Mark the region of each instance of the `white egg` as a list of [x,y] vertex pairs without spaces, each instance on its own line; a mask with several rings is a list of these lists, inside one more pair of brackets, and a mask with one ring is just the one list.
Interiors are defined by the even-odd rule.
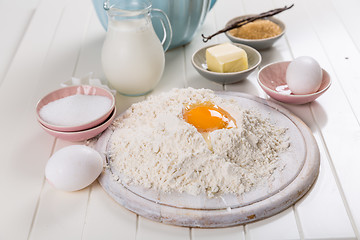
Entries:
[[52,156],[48,161],[45,171],[45,175],[50,184],[56,188],[61,190],[70,191],[76,191],[84,188],[91,184],[98,177],[102,171],[103,167],[103,161],[101,155],[95,150],[89,147],[82,145],[73,145],[61,149],[52,155]]
[[286,73],[286,81],[289,88],[294,94],[308,94],[316,92],[319,88],[321,84],[322,80],[322,69],[317,61],[311,57],[306,56],[302,56],[295,59],[289,64]]

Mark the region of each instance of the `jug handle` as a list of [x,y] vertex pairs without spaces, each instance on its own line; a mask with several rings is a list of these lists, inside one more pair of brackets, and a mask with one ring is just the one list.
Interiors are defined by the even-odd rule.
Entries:
[[151,12],[151,17],[158,18],[159,18],[160,21],[163,29],[164,31],[164,36],[162,40],[161,39],[161,43],[165,52],[166,52],[170,45],[172,40],[172,30],[170,22],[167,16],[162,10],[158,9],[152,9]]

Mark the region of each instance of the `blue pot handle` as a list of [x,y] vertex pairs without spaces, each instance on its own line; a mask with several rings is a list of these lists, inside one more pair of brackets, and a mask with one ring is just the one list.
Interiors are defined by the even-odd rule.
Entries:
[[212,8],[216,2],[216,0],[211,0],[210,7],[211,10]]

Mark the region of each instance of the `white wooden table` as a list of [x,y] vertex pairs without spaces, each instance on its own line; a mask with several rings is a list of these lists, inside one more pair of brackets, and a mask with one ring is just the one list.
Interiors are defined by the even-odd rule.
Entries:
[[[90,0],[27,0],[0,1],[0,134],[0,239],[87,239],[191,239],[195,240],[206,239],[360,239],[360,26],[360,1],[356,0],[272,0],[219,0],[190,44],[167,52],[165,73],[160,83],[151,95],[177,87],[208,88],[218,90],[245,92],[268,99],[256,82],[256,72],[243,82],[232,85],[220,85],[202,78],[191,65],[191,57],[194,51],[205,45],[200,38],[201,33],[210,34],[223,27],[230,18],[243,14],[258,13],[295,2],[294,8],[277,16],[286,23],[287,29],[285,36],[270,49],[261,52],[263,59],[260,67],[275,61],[290,60],[297,56],[306,55],[314,57],[331,75],[333,83],[329,90],[315,102],[300,106],[281,104],[297,115],[311,128],[319,146],[321,154],[320,174],[315,184],[308,194],[292,207],[268,219],[237,227],[218,229],[193,229],[170,226],[150,221],[134,214],[121,207],[107,195],[97,182],[82,191],[70,193],[55,190],[44,179],[44,168],[51,154],[62,147],[77,143],[67,142],[50,136],[41,129],[35,118],[35,105],[39,98],[60,87],[60,83],[68,80],[72,76],[81,77],[92,71],[96,77],[103,78],[100,60],[100,53],[105,34],[97,18]],[[117,95],[117,106],[120,113],[134,103],[147,97],[132,98]],[[223,34],[207,44],[229,41]]]

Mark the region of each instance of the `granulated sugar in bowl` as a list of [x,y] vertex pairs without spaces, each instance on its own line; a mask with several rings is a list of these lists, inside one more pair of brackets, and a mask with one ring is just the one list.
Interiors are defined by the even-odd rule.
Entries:
[[90,122],[98,118],[107,113],[111,106],[111,100],[108,98],[103,96],[89,95],[78,94],[62,98],[49,103],[41,108],[39,112],[40,117],[50,124],[65,126],[70,126],[86,124],[88,122]]
[[115,100],[113,95],[107,90],[99,87],[84,85],[72,86],[59,89],[49,94],[39,101],[36,109],[37,113],[38,121],[43,125],[50,129],[65,132],[85,130],[98,125],[105,121],[113,110],[115,106]]

